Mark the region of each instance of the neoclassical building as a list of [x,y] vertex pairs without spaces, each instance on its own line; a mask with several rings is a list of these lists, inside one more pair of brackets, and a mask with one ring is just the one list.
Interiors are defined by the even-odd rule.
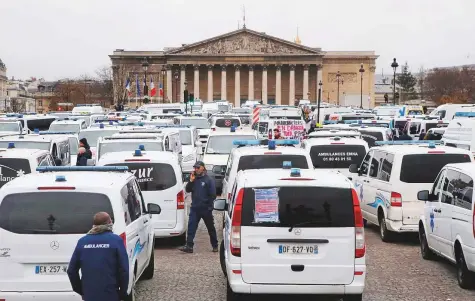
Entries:
[[7,96],[7,83],[8,77],[7,79],[6,72],[7,70],[5,65],[0,58],[0,101],[4,101]]
[[[153,102],[170,102],[183,101],[183,92],[185,88],[196,97],[204,101],[219,100],[228,100],[236,106],[247,100],[260,100],[269,104],[292,104],[297,99],[308,99],[315,103],[320,93],[322,101],[344,104],[360,104],[362,88],[363,107],[374,106],[374,82],[375,62],[378,57],[374,51],[325,51],[321,49],[302,45],[298,37],[292,42],[245,28],[191,44],[184,44],[180,47],[166,48],[162,51],[128,51],[118,48],[110,57],[113,66],[115,94],[124,93],[122,88],[125,84],[126,78],[130,78],[132,82],[132,97],[136,96],[135,87],[138,78],[143,93],[144,70],[141,64],[145,59],[148,63],[147,74],[147,86],[152,78],[155,87],[163,87],[163,96],[152,98]],[[362,64],[364,72],[360,72]]]

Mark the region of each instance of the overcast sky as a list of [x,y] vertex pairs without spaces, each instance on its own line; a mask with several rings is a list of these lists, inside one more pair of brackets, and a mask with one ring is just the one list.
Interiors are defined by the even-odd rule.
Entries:
[[273,0],[37,0],[0,0],[0,57],[8,68],[7,76],[16,78],[43,77],[48,80],[55,80],[64,77],[74,77],[84,74],[94,75],[96,69],[109,63],[108,55],[118,48],[129,50],[156,50],[198,41],[238,29],[238,21],[242,22],[242,6],[245,5],[247,28],[293,41],[298,26],[303,45],[314,47],[320,47],[324,50],[374,50],[380,56],[377,62],[377,73],[390,73],[390,66],[393,56],[401,64],[407,61],[415,72],[421,67],[448,66],[475,63],[475,22],[473,15],[475,8],[474,0]]

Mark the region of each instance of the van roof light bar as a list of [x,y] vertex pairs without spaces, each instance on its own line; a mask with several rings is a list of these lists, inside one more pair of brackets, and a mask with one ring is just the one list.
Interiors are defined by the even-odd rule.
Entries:
[[383,145],[423,145],[427,144],[432,145],[442,145],[443,143],[443,141],[439,140],[418,140],[400,141],[394,140],[396,141],[376,141],[375,144],[378,145],[382,146]]
[[39,135],[73,135],[77,134],[76,132],[68,131],[41,131],[40,130]]
[[113,172],[126,172],[129,170],[127,166],[44,166],[42,167],[38,167],[37,166],[36,171],[41,172],[69,172],[86,171],[90,171]]

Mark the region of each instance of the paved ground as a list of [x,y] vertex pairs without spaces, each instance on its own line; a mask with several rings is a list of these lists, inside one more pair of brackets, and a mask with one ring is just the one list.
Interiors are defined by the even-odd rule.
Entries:
[[[475,291],[465,291],[458,286],[455,273],[455,268],[443,260],[433,261],[426,261],[421,258],[417,236],[403,236],[396,242],[390,244],[384,243],[379,239],[377,227],[366,228],[368,274],[366,280],[366,288],[363,300],[372,301],[471,301],[475,300]],[[220,269],[218,254],[212,253],[206,228],[202,222],[198,230],[194,254],[184,254],[176,250],[177,246],[171,241],[165,240],[157,244],[155,251],[155,276],[153,280],[138,282],[138,301],[154,300],[169,301],[194,301],[198,300],[215,301],[221,301],[226,300],[226,292],[225,279]],[[249,300],[289,300],[289,298],[264,297],[260,296]],[[222,215],[216,212],[216,219],[217,229],[221,229]],[[317,300],[309,297],[293,296],[291,300]]]

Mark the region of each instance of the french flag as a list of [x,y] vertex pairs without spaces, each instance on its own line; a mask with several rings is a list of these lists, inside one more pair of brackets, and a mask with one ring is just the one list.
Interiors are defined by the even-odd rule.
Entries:
[[128,96],[132,95],[131,94],[131,83],[130,78],[127,78],[125,88],[128,93]]
[[151,77],[150,82],[150,96],[152,97],[156,95],[156,89],[154,85],[153,79]]
[[160,81],[159,86],[159,96],[162,96],[163,98],[163,85]]

